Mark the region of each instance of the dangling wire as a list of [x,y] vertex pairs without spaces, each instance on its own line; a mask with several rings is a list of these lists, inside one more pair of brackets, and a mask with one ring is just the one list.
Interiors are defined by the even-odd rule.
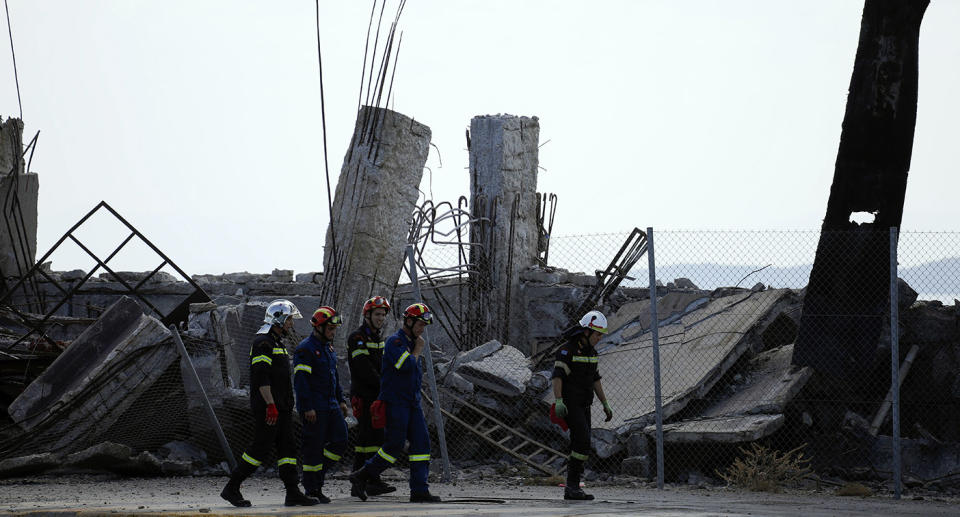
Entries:
[[18,103],[20,115],[20,119],[23,120],[22,104],[19,83],[14,47],[12,33],[11,23],[8,4],[7,0],[4,0],[5,5],[8,29],[14,72],[15,79],[18,98]]
[[336,253],[337,247],[336,243],[334,219],[332,205],[332,195],[328,161],[327,140],[325,117],[325,110],[322,67],[322,57],[320,45],[320,29],[319,6],[319,0],[316,0],[316,18],[318,61],[320,83],[321,111],[323,150],[324,163],[328,198],[328,205],[330,220],[330,231],[332,244],[331,257],[336,257]]

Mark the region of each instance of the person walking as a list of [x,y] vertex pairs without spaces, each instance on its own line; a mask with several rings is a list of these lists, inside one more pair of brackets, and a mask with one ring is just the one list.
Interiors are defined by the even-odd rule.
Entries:
[[430,494],[428,484],[430,443],[428,430],[421,406],[422,371],[418,360],[424,349],[425,342],[422,336],[426,326],[432,323],[432,314],[424,303],[413,303],[403,313],[403,327],[386,341],[382,364],[379,400],[385,405],[386,422],[384,444],[361,468],[350,475],[352,490],[362,500],[366,500],[366,487],[379,476],[382,471],[395,464],[404,447],[405,442],[409,439],[410,489],[410,502],[441,502],[441,497]]
[[[373,428],[371,405],[379,397],[382,358],[385,344],[382,334],[383,328],[390,305],[384,296],[374,296],[365,302],[362,309],[363,322],[358,329],[349,335],[346,341],[348,348],[348,363],[351,375],[351,402],[358,425],[357,443],[354,448],[354,458],[353,471],[359,470],[370,457],[379,450],[385,440],[383,428]],[[378,477],[367,484],[366,491],[368,495],[380,495],[393,492],[397,489],[385,483]],[[359,496],[353,489],[350,495]]]
[[557,352],[552,375],[552,385],[555,398],[554,409],[556,415],[565,420],[570,430],[571,451],[568,462],[564,498],[568,500],[593,500],[595,496],[585,493],[580,487],[580,479],[591,448],[591,407],[595,393],[603,406],[607,422],[614,416],[604,393],[598,368],[598,356],[595,346],[607,331],[607,320],[600,311],[590,311],[580,319],[578,328],[566,336],[566,341]]
[[279,339],[293,327],[294,320],[302,317],[296,306],[287,300],[279,299],[268,304],[263,324],[257,332],[250,353],[250,399],[254,422],[254,439],[231,474],[228,482],[221,492],[221,497],[237,507],[251,507],[251,502],[243,497],[240,490],[242,482],[257,470],[275,445],[278,455],[278,472],[286,490],[284,505],[289,506],[308,506],[317,504],[318,500],[306,496],[300,491],[297,472],[297,448],[293,430],[293,413],[294,405],[290,363],[286,349]]
[[322,491],[326,474],[332,471],[346,450],[347,444],[347,427],[344,419],[348,410],[341,387],[337,367],[337,358],[332,341],[341,322],[341,318],[332,307],[321,306],[313,314],[310,321],[313,328],[312,333],[299,344],[294,353],[294,383],[297,407],[302,423],[302,482],[307,495],[315,498],[321,503],[329,503],[330,499]]

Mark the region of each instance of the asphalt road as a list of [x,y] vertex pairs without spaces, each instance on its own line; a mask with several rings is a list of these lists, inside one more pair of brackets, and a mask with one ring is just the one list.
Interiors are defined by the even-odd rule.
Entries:
[[289,508],[282,506],[284,491],[278,479],[257,476],[244,483],[243,494],[254,503],[252,508],[238,509],[221,500],[218,495],[226,477],[202,477],[131,479],[76,475],[57,477],[50,476],[0,480],[0,512],[13,515],[64,516],[175,514],[182,516],[277,514],[282,515],[326,514],[384,516],[389,515],[444,516],[448,515],[521,516],[571,515],[586,516],[619,515],[644,516],[841,516],[893,515],[902,516],[960,516],[960,500],[926,497],[919,501],[909,495],[898,502],[887,495],[864,497],[839,497],[832,490],[773,494],[744,492],[723,488],[669,487],[662,491],[645,487],[609,486],[586,489],[598,497],[593,502],[567,502],[562,499],[562,489],[557,487],[521,486],[485,481],[460,482],[456,485],[434,484],[430,490],[450,502],[426,505],[407,502],[408,490],[405,482],[391,481],[400,488],[394,495],[371,498],[365,503],[349,496],[349,483],[341,478],[329,482],[324,492],[333,499],[332,504],[309,507]]

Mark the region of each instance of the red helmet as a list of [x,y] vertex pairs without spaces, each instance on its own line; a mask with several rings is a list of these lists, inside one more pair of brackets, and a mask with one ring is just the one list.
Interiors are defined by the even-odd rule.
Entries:
[[374,296],[374,297],[366,301],[363,307],[363,314],[367,314],[368,312],[378,308],[381,308],[389,311],[390,305],[388,301],[385,297],[379,296]]
[[432,314],[427,306],[422,303],[414,303],[406,308],[404,315],[405,318],[411,318],[422,321],[428,324],[432,324]]
[[322,306],[313,313],[310,321],[313,326],[317,327],[327,324],[336,326],[341,324],[341,318],[334,309],[328,306]]

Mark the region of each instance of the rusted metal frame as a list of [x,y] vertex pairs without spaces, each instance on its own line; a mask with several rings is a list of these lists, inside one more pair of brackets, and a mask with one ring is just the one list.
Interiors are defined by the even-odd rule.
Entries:
[[191,285],[196,290],[203,292],[203,289],[184,271],[158,248],[137,229],[105,202],[101,201],[102,205],[109,211],[149,247],[183,277],[185,281]]
[[25,275],[21,276],[20,280],[9,290],[0,297],[0,304],[7,301],[11,293],[21,286],[25,279],[33,275],[36,269],[39,269],[46,260],[68,237],[74,231],[93,215],[98,210],[105,204],[102,200],[99,204],[90,211],[75,224],[54,244],[48,252],[43,255],[29,271]]
[[110,256],[104,261],[102,261],[78,239],[72,235],[70,237],[78,246],[97,262],[99,266],[103,268],[129,291],[138,297],[142,301],[161,318],[166,316],[151,304],[139,291],[129,284],[106,264],[114,255],[135,236],[132,232]]
[[137,291],[141,287],[167,264],[167,260],[163,260],[160,265],[159,265],[152,271],[137,283],[134,287]]
[[[56,304],[52,310],[48,311],[40,321],[29,326],[30,330],[13,343],[4,349],[9,350],[26,340],[27,337],[40,330],[59,308],[65,304],[78,290],[100,267],[96,265],[91,271],[84,276],[78,284],[71,289],[68,295],[63,298]],[[26,315],[22,314],[11,306],[7,306],[25,321],[28,319]],[[45,333],[41,335],[51,344],[56,344],[53,340],[47,337]]]
[[[577,320],[585,311],[593,309],[600,300],[612,293],[631,269],[647,250],[646,233],[635,227],[605,270],[597,272],[597,284],[574,312],[567,315],[570,319],[570,327],[576,325]],[[559,337],[548,346],[532,355],[530,359],[532,364],[537,364],[546,358],[562,344],[563,339]]]

